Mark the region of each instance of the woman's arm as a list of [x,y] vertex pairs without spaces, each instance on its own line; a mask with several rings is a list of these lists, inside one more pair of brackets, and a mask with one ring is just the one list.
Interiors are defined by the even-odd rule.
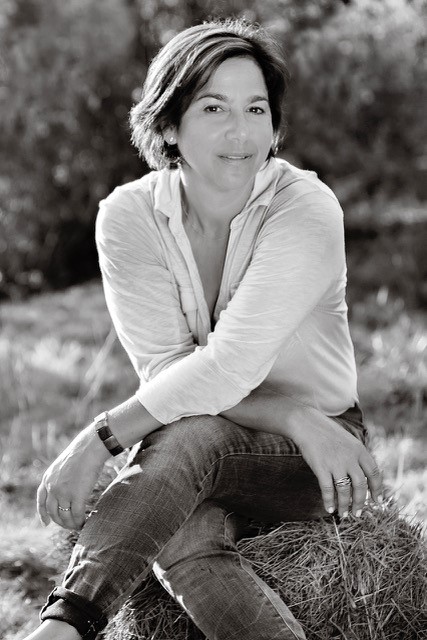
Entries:
[[[375,460],[360,441],[340,426],[335,421],[314,408],[301,404],[290,398],[259,387],[236,406],[220,414],[236,423],[246,427],[277,434],[290,438],[299,448],[304,459],[318,479],[326,511],[331,513],[337,508],[341,516],[346,514],[350,507],[354,515],[360,515],[369,489],[373,499],[379,502],[382,498],[382,477]],[[341,491],[335,492],[335,481],[348,475],[351,479],[351,486]]]
[[[80,529],[85,521],[85,507],[100,473],[110,454],[96,432],[93,422],[80,432],[49,467],[43,477],[37,493],[37,510],[42,521],[46,526],[52,520],[61,526],[72,529]],[[109,411],[109,423],[113,433],[123,447],[127,448],[138,442],[151,432],[162,426],[141,404],[134,396]],[[58,506],[69,510],[59,510]]]
[[[357,514],[363,507],[368,486],[374,499],[378,499],[382,490],[380,474],[373,458],[359,441],[340,427],[331,419],[312,408],[299,404],[290,398],[259,388],[254,391],[237,406],[222,413],[223,417],[243,426],[281,435],[290,438],[298,445],[305,460],[318,478],[326,511],[332,512],[337,506],[341,515],[347,513],[351,501],[353,513]],[[38,491],[38,511],[43,522],[47,525],[51,519],[61,526],[78,530],[85,522],[85,506],[102,467],[110,455],[91,424],[80,433],[46,471]],[[109,420],[112,431],[122,446],[127,448],[138,442],[151,432],[162,426],[141,404],[134,395],[125,402],[109,411]],[[352,478],[352,492],[340,493],[336,504],[334,481],[347,475]],[[58,504],[65,508],[70,507],[70,511],[58,511]]]

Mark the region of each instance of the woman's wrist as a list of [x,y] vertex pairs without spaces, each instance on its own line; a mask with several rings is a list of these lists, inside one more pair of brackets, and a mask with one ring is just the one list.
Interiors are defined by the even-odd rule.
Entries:
[[[120,448],[127,449],[143,439],[147,435],[163,425],[152,416],[141,404],[134,395],[119,406],[108,410],[108,424],[109,430],[119,444]],[[94,420],[88,426],[84,428],[76,438],[74,442],[83,453],[89,452],[99,464],[103,464],[111,457],[112,453],[97,432],[102,424]],[[101,432],[102,436],[106,435]]]
[[290,410],[288,424],[289,436],[301,450],[305,443],[312,437],[313,425],[318,424],[319,420],[323,415],[316,409],[307,405],[301,404],[292,400],[288,407]]
[[121,404],[111,409],[108,409],[108,419],[110,430],[120,445],[126,449],[139,442],[151,432],[163,426],[163,424],[154,418],[134,395]]
[[112,456],[101,440],[96,431],[96,426],[94,422],[92,422],[83,430],[82,435],[88,451],[101,466]]
[[113,433],[110,428],[109,421],[109,415],[107,411],[105,411],[100,414],[94,419],[95,426],[95,430],[98,436],[101,440],[106,448],[112,456],[118,455],[124,451],[124,449],[117,439]]

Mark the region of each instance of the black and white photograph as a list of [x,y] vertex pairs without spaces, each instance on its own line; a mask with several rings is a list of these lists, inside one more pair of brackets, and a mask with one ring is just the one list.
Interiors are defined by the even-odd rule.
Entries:
[[427,0],[0,0],[0,622],[1,640],[427,640]]

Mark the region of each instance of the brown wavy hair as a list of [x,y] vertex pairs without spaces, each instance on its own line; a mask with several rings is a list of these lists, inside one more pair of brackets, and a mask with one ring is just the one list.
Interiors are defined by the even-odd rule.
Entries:
[[179,127],[183,115],[197,94],[221,63],[230,57],[250,57],[259,65],[265,80],[272,117],[274,141],[269,157],[276,154],[284,138],[285,127],[283,106],[288,84],[289,75],[285,60],[276,42],[260,27],[240,19],[229,18],[225,20],[213,20],[184,30],[171,39],[158,53],[150,64],[143,87],[141,100],[131,108],[130,121],[133,143],[151,168],[158,169],[176,166],[180,161],[180,153],[177,145],[170,145],[164,141],[163,133],[170,126]]

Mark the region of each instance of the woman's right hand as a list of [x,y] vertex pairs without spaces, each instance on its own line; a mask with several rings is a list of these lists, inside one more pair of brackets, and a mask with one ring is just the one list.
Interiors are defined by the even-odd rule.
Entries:
[[[299,420],[299,428],[293,438],[300,449],[302,456],[317,477],[320,487],[325,508],[327,512],[331,513],[338,509],[340,516],[346,517],[350,509],[354,515],[360,516],[369,490],[373,499],[380,503],[382,499],[382,477],[376,462],[363,443],[332,419],[314,409],[305,406],[300,413]],[[346,477],[350,479],[351,483],[345,485],[337,484],[337,481]]]
[[104,464],[110,455],[108,451],[98,436],[94,428],[90,425],[80,433],[56,459],[45,472],[37,493],[37,509],[41,520],[46,526],[52,520],[62,527],[79,530],[85,522],[85,507]]

